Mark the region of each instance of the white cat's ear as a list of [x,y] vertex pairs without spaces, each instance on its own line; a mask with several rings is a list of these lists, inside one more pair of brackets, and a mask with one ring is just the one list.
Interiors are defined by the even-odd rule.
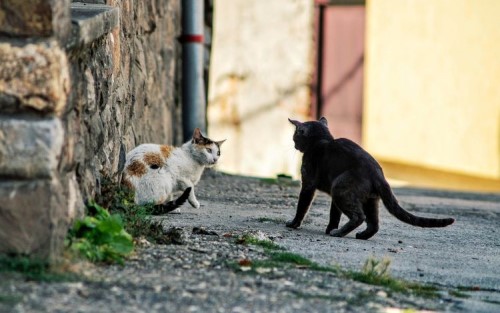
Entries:
[[289,118],[288,117],[289,122],[296,126],[297,127],[302,124],[301,122],[294,120],[293,120]]
[[225,138],[224,140],[218,141],[215,143],[219,146],[222,145],[226,140]]
[[198,142],[202,141],[203,137],[201,133],[201,130],[199,128],[195,128],[194,133],[193,131],[193,136],[192,138],[194,143],[198,143]]
[[326,126],[328,126],[328,123],[326,118],[325,117],[321,117],[318,121],[325,125]]

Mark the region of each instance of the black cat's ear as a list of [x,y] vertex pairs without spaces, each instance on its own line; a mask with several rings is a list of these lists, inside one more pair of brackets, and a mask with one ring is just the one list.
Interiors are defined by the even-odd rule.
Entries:
[[192,142],[194,143],[198,143],[202,142],[204,138],[201,133],[201,130],[199,128],[195,128],[194,132],[193,133]]
[[325,117],[321,117],[318,121],[325,125],[326,126],[328,126],[328,123],[326,118]]
[[289,118],[288,117],[289,122],[293,124],[293,125],[297,127],[302,124],[301,122],[294,120],[293,120]]

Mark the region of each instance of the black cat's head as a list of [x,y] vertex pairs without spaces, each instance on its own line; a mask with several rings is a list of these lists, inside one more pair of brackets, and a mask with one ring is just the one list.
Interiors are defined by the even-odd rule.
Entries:
[[296,128],[293,137],[296,149],[303,152],[312,144],[322,139],[333,139],[333,138],[328,129],[327,122],[326,118],[322,117],[317,121],[309,121],[303,123],[295,120],[289,119],[290,123],[292,123]]

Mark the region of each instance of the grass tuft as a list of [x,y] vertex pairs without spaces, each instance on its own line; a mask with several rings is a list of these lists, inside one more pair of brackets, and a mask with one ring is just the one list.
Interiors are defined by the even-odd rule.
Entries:
[[283,248],[272,241],[271,240],[263,239],[259,239],[254,236],[247,234],[245,234],[237,238],[236,243],[249,245],[259,246],[269,251],[278,250],[284,250]]
[[[251,267],[253,273],[258,272],[257,268],[286,268],[291,266],[305,268],[317,271],[328,272],[338,274],[339,270],[338,268],[322,266],[298,254],[285,251],[282,247],[269,240],[262,240],[250,235],[246,234],[237,239],[236,243],[243,244],[248,244],[263,247],[268,257],[268,258],[261,260],[244,260],[243,264],[240,260],[240,266]],[[230,265],[230,267],[237,269],[240,267],[236,265]]]
[[4,255],[0,255],[0,273],[18,273],[27,280],[33,281],[56,282],[78,281],[80,278],[77,274],[59,271],[49,265],[48,261],[37,259],[19,255],[12,256]]
[[287,221],[286,220],[282,218],[276,218],[264,217],[260,217],[256,219],[258,220],[257,221],[261,223],[268,223],[283,224]]
[[344,272],[345,275],[353,280],[373,285],[385,287],[394,292],[405,293],[411,292],[415,294],[429,298],[434,298],[438,297],[437,291],[439,290],[436,287],[417,283],[409,282],[391,277],[389,271],[390,263],[390,259],[386,258],[379,260],[371,257],[366,260],[361,272],[349,271]]

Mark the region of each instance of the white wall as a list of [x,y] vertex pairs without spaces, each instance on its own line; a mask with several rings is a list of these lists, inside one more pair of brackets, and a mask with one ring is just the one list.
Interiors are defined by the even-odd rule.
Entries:
[[226,172],[260,176],[273,176],[279,173],[286,173],[296,175],[301,156],[293,147],[292,135],[293,128],[286,118],[291,117],[304,120],[308,118],[310,103],[309,87],[312,68],[312,60],[313,2],[309,0],[253,0],[215,0],[213,45],[209,86],[208,131],[210,137],[217,140],[228,139],[222,148],[222,155],[218,169]]

